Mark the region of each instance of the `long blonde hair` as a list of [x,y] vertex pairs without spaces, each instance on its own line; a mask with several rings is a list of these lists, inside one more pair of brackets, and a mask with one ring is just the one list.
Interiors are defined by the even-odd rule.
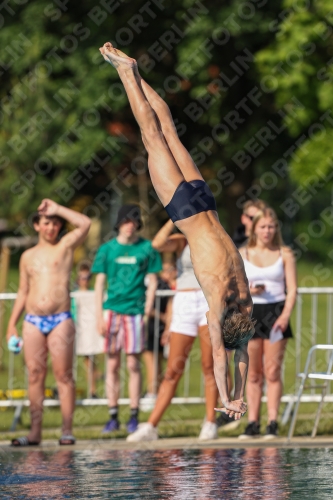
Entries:
[[253,221],[251,230],[247,246],[250,247],[254,247],[256,244],[256,238],[255,229],[257,224],[261,218],[272,218],[276,225],[276,230],[272,242],[273,245],[280,248],[284,245],[277,216],[274,210],[269,207],[259,211],[254,218]]

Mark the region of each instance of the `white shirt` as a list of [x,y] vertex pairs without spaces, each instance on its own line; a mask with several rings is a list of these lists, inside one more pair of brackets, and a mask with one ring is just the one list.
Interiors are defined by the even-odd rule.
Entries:
[[199,284],[194,273],[193,267],[190,254],[190,248],[188,244],[187,244],[179,258],[177,260],[177,268],[178,274],[176,288],[177,290],[192,289],[201,289]]
[[263,304],[274,303],[284,301],[286,297],[285,288],[285,274],[282,256],[280,256],[274,264],[264,267],[259,267],[253,264],[245,258],[243,258],[245,269],[245,271],[251,287],[261,284],[265,286],[265,291],[261,294],[252,296],[253,304]]

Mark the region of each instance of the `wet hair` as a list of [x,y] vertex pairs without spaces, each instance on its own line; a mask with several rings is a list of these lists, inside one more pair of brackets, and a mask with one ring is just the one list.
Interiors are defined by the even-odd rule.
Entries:
[[275,234],[272,241],[272,244],[277,247],[281,248],[284,244],[281,233],[279,222],[277,216],[275,212],[272,208],[268,207],[257,213],[253,220],[250,234],[248,242],[248,247],[254,247],[256,244],[256,237],[255,230],[256,226],[261,218],[272,218],[276,225],[276,229]]
[[247,343],[253,336],[255,332],[254,328],[256,321],[252,319],[248,316],[234,310],[229,310],[226,315],[224,322],[222,326],[222,332],[224,344],[225,348],[230,349],[236,349]]

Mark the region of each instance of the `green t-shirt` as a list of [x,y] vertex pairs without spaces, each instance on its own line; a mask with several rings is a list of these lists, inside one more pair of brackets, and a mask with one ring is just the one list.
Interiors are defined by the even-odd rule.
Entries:
[[160,255],[152,246],[150,241],[140,238],[133,244],[125,245],[118,243],[116,238],[104,244],[98,249],[92,268],[92,273],[101,273],[106,274],[108,283],[107,294],[107,298],[103,305],[103,309],[108,309],[122,314],[135,315],[144,313],[145,297],[146,288],[144,282],[145,276],[149,273],[156,273],[162,270],[162,264]]

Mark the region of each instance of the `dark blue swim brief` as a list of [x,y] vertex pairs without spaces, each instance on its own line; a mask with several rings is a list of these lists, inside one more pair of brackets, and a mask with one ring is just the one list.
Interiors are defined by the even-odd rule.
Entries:
[[201,212],[212,210],[217,211],[216,204],[213,194],[204,180],[194,180],[189,182],[182,181],[177,188],[169,204],[165,208],[170,218],[174,222],[188,218]]

